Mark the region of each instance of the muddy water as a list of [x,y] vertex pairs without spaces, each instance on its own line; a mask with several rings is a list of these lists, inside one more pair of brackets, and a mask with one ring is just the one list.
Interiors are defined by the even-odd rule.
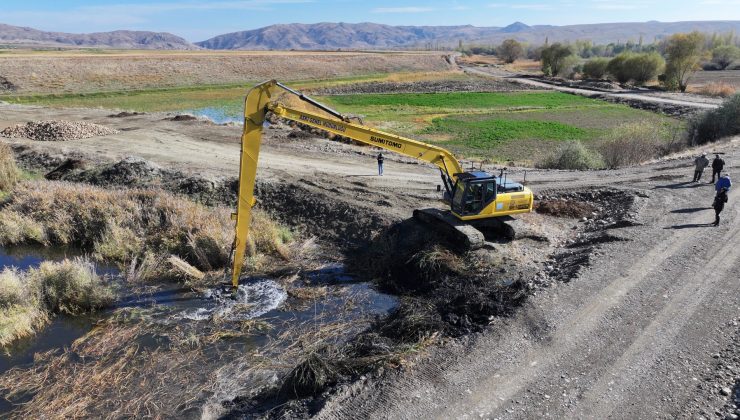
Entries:
[[[298,298],[286,290],[287,284],[264,278],[245,279],[236,296],[220,288],[198,292],[173,284],[163,284],[145,288],[133,288],[122,281],[116,268],[97,266],[98,273],[109,277],[117,286],[117,301],[113,307],[92,315],[79,317],[55,316],[47,327],[34,336],[15,342],[0,354],[0,375],[13,368],[24,369],[33,366],[34,354],[50,350],[67,348],[76,340],[85,336],[100,321],[134,310],[144,311],[148,320],[156,324],[150,335],[138,337],[142,346],[162,347],[157,329],[183,328],[195,332],[208,330],[216,319],[221,323],[228,321],[260,320],[270,324],[270,329],[231,340],[225,340],[212,348],[204,349],[205,353],[214,355],[212,367],[218,367],[218,354],[226,348],[238,348],[242,354],[261,351],[263,347],[274,343],[283,332],[300,325],[318,326],[340,321],[352,325],[356,321],[387,313],[398,304],[395,298],[377,292],[367,284],[354,281],[341,265],[336,264],[300,274],[290,287],[292,291],[298,289],[306,291],[325,290],[323,294],[308,298]],[[57,260],[81,255],[74,250],[30,248],[0,249],[0,268],[13,266],[23,270],[37,266],[44,260]],[[201,400],[202,404],[218,404],[220,400],[237,396],[228,393],[213,395],[207,401]],[[337,334],[335,342],[345,341],[358,332],[351,327]],[[8,414],[14,408],[9,402],[0,397],[0,416]]]

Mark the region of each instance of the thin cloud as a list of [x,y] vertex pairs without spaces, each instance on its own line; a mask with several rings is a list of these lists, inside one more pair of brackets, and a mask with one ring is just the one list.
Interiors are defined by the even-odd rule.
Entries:
[[431,12],[435,10],[434,8],[424,7],[415,7],[386,7],[376,8],[371,10],[372,13],[420,13]]

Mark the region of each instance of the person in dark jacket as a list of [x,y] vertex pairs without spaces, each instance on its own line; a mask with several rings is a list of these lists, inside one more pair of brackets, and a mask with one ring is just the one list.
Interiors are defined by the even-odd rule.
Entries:
[[379,153],[377,157],[378,167],[378,172],[379,176],[383,176],[383,166],[384,158],[381,151],[381,153]]
[[720,156],[721,155],[717,154],[716,155],[712,162],[712,168],[713,170],[712,179],[711,183],[715,183],[715,176],[716,176],[718,180],[721,176],[721,173],[724,167],[725,163],[723,159],[722,160]]
[[713,224],[714,226],[718,226],[720,222],[720,214],[724,208],[725,204],[728,200],[727,189],[723,187],[716,195],[714,200],[713,207],[715,211],[715,221]]
[[706,153],[702,153],[702,155],[698,157],[694,160],[695,168],[694,176],[693,178],[693,182],[699,182],[700,179],[705,168],[709,165],[709,161],[706,156]]

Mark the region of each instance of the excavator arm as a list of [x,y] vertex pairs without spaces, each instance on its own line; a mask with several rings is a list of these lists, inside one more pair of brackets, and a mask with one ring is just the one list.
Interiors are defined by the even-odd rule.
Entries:
[[[457,174],[464,172],[460,163],[450,152],[442,148],[354,123],[349,118],[274,80],[270,80],[253,87],[246,96],[244,110],[244,126],[241,142],[240,172],[237,211],[231,217],[236,221],[235,238],[233,247],[232,286],[237,287],[246,250],[251,219],[251,210],[255,203],[254,192],[257,165],[263,127],[268,110],[280,117],[301,123],[364,143],[434,164],[439,168],[447,191],[451,193]],[[278,103],[274,100],[279,89],[294,94],[304,101],[328,113],[331,117],[291,108]]]
[[[470,235],[463,221],[472,222],[482,220],[501,223],[497,218],[532,211],[533,197],[530,191],[523,186],[482,172],[465,172],[459,162],[452,153],[443,148],[368,127],[354,122],[348,117],[274,80],[270,80],[256,86],[249,91],[245,99],[244,126],[241,144],[240,172],[237,211],[231,216],[236,220],[235,237],[233,248],[232,287],[237,288],[247,246],[252,207],[255,203],[254,193],[257,165],[263,128],[268,111],[281,118],[294,121],[360,142],[433,164],[439,168],[445,188],[451,200],[451,207],[454,217],[446,213],[434,216],[461,233],[469,243]],[[295,95],[301,100],[323,111],[329,116],[290,107],[276,101],[279,90]],[[482,233],[480,237],[471,242],[482,243]]]

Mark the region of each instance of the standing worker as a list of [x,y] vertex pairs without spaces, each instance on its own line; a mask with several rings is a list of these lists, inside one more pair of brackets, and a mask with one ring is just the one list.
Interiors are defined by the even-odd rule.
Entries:
[[698,182],[700,179],[705,168],[709,165],[709,161],[706,156],[706,153],[702,153],[702,155],[696,158],[694,162],[695,164],[695,170],[694,175],[693,182]]
[[718,180],[721,176],[721,171],[723,170],[725,163],[723,159],[722,160],[720,156],[721,155],[717,154],[712,162],[712,168],[713,170],[712,179],[711,183],[715,183],[715,174]]
[[722,211],[726,202],[728,201],[727,188],[722,188],[716,195],[714,200],[713,207],[715,210],[715,221],[713,224],[714,226],[718,226],[720,222],[720,214]]
[[383,176],[383,166],[384,158],[382,153],[383,152],[379,153],[377,157],[378,167],[378,174],[379,176]]

